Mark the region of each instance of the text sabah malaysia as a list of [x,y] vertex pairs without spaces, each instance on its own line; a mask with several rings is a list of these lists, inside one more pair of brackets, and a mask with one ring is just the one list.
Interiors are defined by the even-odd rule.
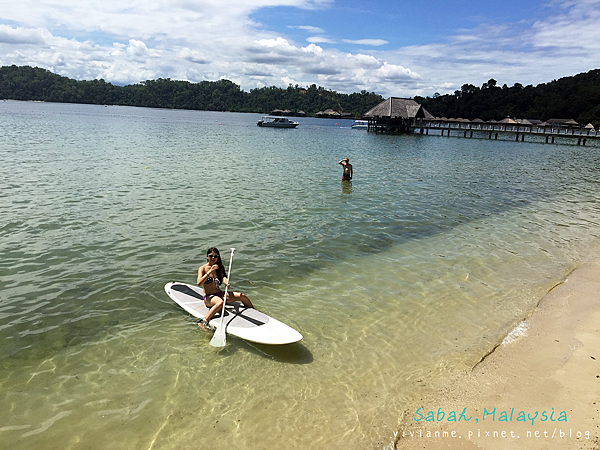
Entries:
[[[515,408],[502,411],[496,417],[497,411],[496,407],[489,411],[485,407],[481,419],[483,420],[503,422],[530,422],[533,426],[536,421],[541,422],[567,422],[567,415],[566,411],[556,412],[554,408],[550,411],[536,411],[530,412],[520,411],[515,414]],[[447,413],[440,408],[435,413],[432,409],[425,414],[421,412],[422,408],[417,409],[415,413],[414,421],[419,422],[423,421],[428,422],[440,422],[444,421],[451,422],[459,422],[463,421],[467,422],[474,419],[475,423],[479,423],[479,417],[467,416],[467,409],[466,407],[457,415],[457,411],[451,411]]]

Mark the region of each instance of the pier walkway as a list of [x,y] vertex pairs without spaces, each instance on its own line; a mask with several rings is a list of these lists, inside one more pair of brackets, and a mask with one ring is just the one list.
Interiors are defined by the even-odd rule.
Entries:
[[586,128],[571,128],[524,126],[520,124],[492,124],[485,122],[472,122],[467,120],[450,122],[435,120],[417,120],[413,124],[412,128],[415,133],[430,135],[429,134],[445,136],[499,140],[523,141],[580,145],[584,146],[591,142],[600,144],[600,134],[597,130]]

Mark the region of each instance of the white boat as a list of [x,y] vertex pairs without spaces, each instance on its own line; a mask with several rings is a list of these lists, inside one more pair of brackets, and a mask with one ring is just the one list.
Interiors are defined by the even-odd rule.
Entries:
[[277,117],[263,116],[261,120],[258,121],[257,125],[261,127],[266,127],[287,128],[294,128],[298,126],[300,122],[294,122],[285,117]]
[[355,120],[353,125],[351,127],[355,129],[367,129],[368,127],[368,121],[366,120]]

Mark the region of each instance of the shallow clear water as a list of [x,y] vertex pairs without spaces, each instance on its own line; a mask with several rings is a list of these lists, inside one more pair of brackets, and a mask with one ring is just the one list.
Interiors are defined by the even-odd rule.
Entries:
[[[594,253],[600,231],[600,148],[426,136],[384,136],[351,129],[350,122],[306,119],[294,131],[256,128],[259,115],[76,105],[0,102],[0,406],[0,441],[12,449],[121,448],[173,449],[177,448],[254,449],[270,448],[361,449],[387,446],[402,415],[424,387],[458,368],[469,367],[506,335],[565,274]],[[246,292],[258,308],[299,330],[304,336],[302,343],[281,347],[255,346],[231,337],[222,351],[209,346],[210,337],[163,293],[166,281],[193,282],[209,246],[215,245],[227,256],[231,246],[236,248],[231,277],[233,289]],[[342,184],[339,160],[348,155],[356,174],[351,184]]]

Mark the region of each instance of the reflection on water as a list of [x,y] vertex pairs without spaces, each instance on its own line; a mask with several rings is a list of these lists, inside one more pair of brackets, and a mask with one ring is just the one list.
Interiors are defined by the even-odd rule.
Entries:
[[[107,107],[6,102],[0,104],[0,175],[6,182],[0,194],[0,385],[0,408],[4,412],[0,438],[9,448],[107,448],[118,442],[122,448],[321,448],[360,449],[387,445],[403,412],[425,386],[456,368],[468,367],[516,325],[550,286],[595,250],[600,220],[596,198],[598,149],[421,136],[389,136],[355,132],[318,119],[301,119],[299,128],[286,131],[256,128],[256,115]],[[259,309],[299,330],[306,337],[299,344],[277,347],[254,345],[231,337],[220,351],[209,346],[211,334],[200,331],[193,320],[167,297],[162,288],[169,280],[193,283],[208,246],[237,247],[231,288],[246,292]],[[354,181],[339,184],[338,148],[345,149],[359,175]]]
[[353,188],[352,181],[346,181],[344,180],[341,182],[342,186],[342,194],[352,194],[353,190]]

